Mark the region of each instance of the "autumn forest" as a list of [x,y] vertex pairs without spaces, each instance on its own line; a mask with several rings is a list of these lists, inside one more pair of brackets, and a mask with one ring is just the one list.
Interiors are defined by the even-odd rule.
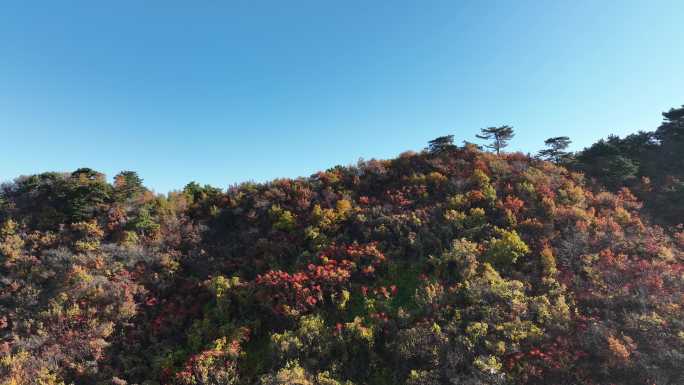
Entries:
[[526,384],[647,385],[684,384],[684,107],[666,111],[661,126],[624,137],[609,136],[578,152],[567,151],[572,138],[563,136],[540,140],[538,154],[515,152],[515,126],[488,127],[472,138],[438,137],[419,152],[406,152],[393,159],[359,161],[355,166],[337,166],[307,177],[237,185],[224,189],[190,182],[182,190],[159,195],[146,188],[137,172],[124,171],[110,178],[90,168],[21,176],[0,186],[0,385],[138,384],[213,385],[263,384],[354,385]]

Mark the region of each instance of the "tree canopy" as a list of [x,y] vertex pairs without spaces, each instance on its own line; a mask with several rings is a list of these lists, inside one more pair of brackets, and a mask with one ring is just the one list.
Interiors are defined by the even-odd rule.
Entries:
[[485,147],[492,149],[499,155],[501,150],[502,149],[508,146],[509,142],[515,135],[512,127],[507,125],[498,127],[490,127],[481,129],[481,134],[476,135],[477,138],[485,140],[491,140],[490,144],[485,145]]
[[547,139],[544,143],[548,148],[539,151],[538,156],[539,158],[559,164],[565,162],[570,158],[571,154],[570,152],[565,151],[571,143],[570,138],[566,136],[560,136],[558,137],[554,137]]
[[614,191],[628,186],[645,204],[646,208],[655,221],[662,224],[675,225],[684,222],[684,159],[684,118],[684,107],[663,113],[664,121],[654,132],[643,131],[623,137],[610,136],[577,153],[573,168],[596,180],[599,185],[605,186]]
[[448,135],[446,136],[442,136],[434,139],[428,142],[428,146],[427,148],[428,152],[433,153],[439,153],[447,151],[455,148],[454,141],[454,135]]

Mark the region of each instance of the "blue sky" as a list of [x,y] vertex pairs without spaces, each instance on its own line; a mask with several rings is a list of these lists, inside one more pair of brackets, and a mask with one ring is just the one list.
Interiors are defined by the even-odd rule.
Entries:
[[360,158],[390,158],[406,150],[419,150],[433,137],[453,133],[458,141],[471,140],[482,126],[512,124],[518,133],[510,148],[534,153],[548,136],[569,135],[577,150],[610,133],[623,134],[658,127],[661,112],[684,103],[684,1],[342,1],[65,1],[3,1],[0,10],[0,180],[49,170],[68,171],[87,165],[111,176],[121,170],[137,170],[148,186],[159,192],[179,189],[192,180],[221,187],[247,180],[263,181],[277,177],[305,176],[338,164],[353,164]]

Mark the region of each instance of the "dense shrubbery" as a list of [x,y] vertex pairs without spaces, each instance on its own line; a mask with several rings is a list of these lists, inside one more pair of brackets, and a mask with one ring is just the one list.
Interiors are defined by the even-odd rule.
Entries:
[[447,136],[420,154],[407,153],[394,160],[360,162],[356,167],[337,167],[306,178],[236,186],[224,191],[191,183],[182,191],[159,197],[146,190],[135,173],[122,172],[110,186],[101,174],[85,168],[70,174],[50,173],[21,178],[3,187],[0,196],[0,384],[337,384],[684,384],[684,230],[650,226],[640,212],[641,204],[627,188],[612,193],[588,188],[581,174],[517,153],[489,154],[471,145],[456,147]]

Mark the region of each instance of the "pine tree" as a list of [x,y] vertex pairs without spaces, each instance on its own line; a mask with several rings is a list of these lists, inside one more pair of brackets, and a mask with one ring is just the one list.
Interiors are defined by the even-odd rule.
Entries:
[[431,153],[439,153],[447,151],[455,148],[456,147],[453,143],[454,139],[454,135],[449,135],[445,136],[442,136],[434,139],[428,142],[428,146],[426,150]]
[[481,134],[476,136],[477,138],[486,140],[490,140],[494,141],[490,144],[484,146],[486,147],[495,150],[497,154],[500,154],[500,150],[508,146],[508,142],[514,137],[513,127],[506,125],[498,127],[490,127],[481,129]]
[[545,145],[550,148],[539,151],[538,156],[539,158],[553,162],[559,164],[563,162],[568,159],[570,153],[564,150],[568,147],[571,142],[568,136],[560,136],[558,137],[553,137],[544,141]]
[[114,177],[114,193],[116,201],[122,202],[138,196],[144,192],[143,181],[135,171],[122,171]]

